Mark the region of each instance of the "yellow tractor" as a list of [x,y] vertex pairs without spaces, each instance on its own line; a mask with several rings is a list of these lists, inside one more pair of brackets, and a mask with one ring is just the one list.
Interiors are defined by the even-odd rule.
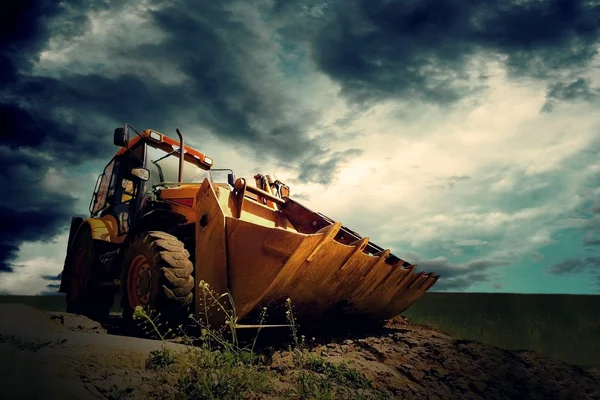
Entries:
[[[364,318],[382,321],[400,314],[434,285],[439,277],[433,273],[415,272],[415,267],[324,215],[310,210],[291,198],[289,187],[272,176],[255,175],[253,186],[243,178],[235,179],[232,170],[214,168],[211,158],[186,145],[178,129],[178,141],[153,130],[138,132],[128,123],[114,131],[114,144],[120,148],[99,177],[91,200],[89,218],[72,217],[65,262],[59,291],[66,293],[67,311],[102,320],[108,315],[116,294],[120,294],[124,321],[131,321],[136,306],[148,307],[158,311],[166,320],[179,321],[193,313],[198,319],[207,309],[203,281],[217,294],[230,293],[239,325],[252,326],[263,307],[279,310],[290,298],[298,319]],[[216,308],[209,315],[210,324],[223,326],[225,315]]]

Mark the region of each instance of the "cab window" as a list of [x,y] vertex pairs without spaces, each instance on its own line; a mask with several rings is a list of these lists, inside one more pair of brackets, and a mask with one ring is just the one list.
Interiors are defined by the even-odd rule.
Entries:
[[[150,179],[149,183],[151,186],[166,182],[177,182],[179,171],[179,153],[174,153],[170,154],[158,148],[148,145],[147,148],[147,167],[150,172]],[[199,162],[197,163],[192,162],[188,159],[185,159],[183,182],[190,183],[202,183],[207,178],[211,177],[206,167],[202,167]]]
[[110,184],[113,179],[113,173],[116,162],[114,158],[105,168],[103,172],[99,178],[99,184],[96,189],[94,197],[93,205],[90,211],[92,215],[95,215],[106,207],[109,194],[110,190]]

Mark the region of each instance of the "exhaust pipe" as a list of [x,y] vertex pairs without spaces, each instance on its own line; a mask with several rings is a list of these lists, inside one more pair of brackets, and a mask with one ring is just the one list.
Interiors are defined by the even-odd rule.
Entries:
[[180,152],[179,169],[178,182],[182,184],[183,177],[184,157],[184,151],[185,153],[184,146],[184,141],[183,136],[178,128],[176,130],[180,140]]

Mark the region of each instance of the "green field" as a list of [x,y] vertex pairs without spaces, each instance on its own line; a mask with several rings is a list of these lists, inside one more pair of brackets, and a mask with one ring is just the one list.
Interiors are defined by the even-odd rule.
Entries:
[[[538,295],[471,293],[428,293],[403,314],[416,323],[428,325],[446,332],[458,339],[475,340],[503,348],[517,350],[524,349],[537,351],[572,364],[587,366],[600,366],[600,295]],[[43,310],[60,311],[64,310],[64,296],[0,296],[0,302],[10,302],[23,303]]]
[[466,293],[428,293],[403,314],[414,322],[431,326],[446,332],[457,338],[479,341],[503,348],[517,350],[525,349],[537,351],[572,364],[587,366],[600,366],[600,295],[549,295]]

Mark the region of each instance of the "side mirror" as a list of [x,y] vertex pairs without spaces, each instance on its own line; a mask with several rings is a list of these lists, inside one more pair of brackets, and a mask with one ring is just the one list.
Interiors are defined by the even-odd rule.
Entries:
[[130,172],[132,176],[136,177],[141,180],[144,181],[148,181],[150,173],[148,169],[144,168],[132,168]]
[[121,147],[126,147],[128,146],[129,138],[129,133],[128,124],[125,124],[123,128],[116,128],[114,132],[114,145]]
[[231,187],[234,187],[235,179],[234,175],[233,173],[229,173],[227,176],[228,182]]

